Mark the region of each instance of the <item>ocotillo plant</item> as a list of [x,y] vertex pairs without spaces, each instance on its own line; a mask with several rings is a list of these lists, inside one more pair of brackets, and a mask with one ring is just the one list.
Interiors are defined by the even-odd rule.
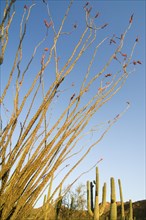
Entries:
[[[129,102],[127,102],[127,106],[123,112],[105,123],[102,132],[96,136],[94,141],[86,144],[82,147],[82,140],[86,135],[93,134],[98,128],[98,124],[100,120],[92,124],[93,117],[99,112],[98,110],[112,99],[116,93],[120,92],[131,72],[131,67],[141,63],[139,60],[135,61],[132,57],[139,38],[134,37],[133,44],[130,35],[131,46],[126,49],[125,45],[128,34],[132,24],[133,15],[124,22],[126,26],[122,32],[119,38],[117,34],[110,36],[107,32],[103,33],[108,23],[98,23],[97,15],[93,18],[92,13],[95,13],[94,8],[91,13],[91,6],[83,7],[82,2],[72,1],[62,1],[63,5],[61,10],[59,10],[57,16],[50,10],[53,5],[51,1],[30,1],[2,0],[1,4],[0,29],[0,65],[2,65],[1,74],[2,84],[0,102],[1,107],[0,124],[0,193],[1,197],[0,208],[0,218],[3,220],[28,219],[33,208],[40,197],[43,193],[51,179],[53,174],[55,176],[59,175],[50,195],[47,200],[47,204],[51,207],[51,201],[55,199],[59,189],[73,172],[81,163],[88,154],[105,136],[108,131],[117,121],[129,107]],[[76,16],[80,16],[76,19],[82,21],[80,26],[75,23],[72,30],[72,22],[69,17],[75,18]],[[43,15],[46,19],[42,20],[42,16],[38,16],[38,11]],[[60,6],[55,0],[55,10]],[[80,10],[81,13],[77,13],[76,8]],[[100,48],[105,48],[105,52],[101,50]],[[66,169],[68,162],[70,166]],[[102,35],[99,38],[98,32]],[[71,159],[75,156],[75,160]]]
[[43,205],[45,209],[44,213],[45,211],[44,216],[45,216],[44,220],[47,220],[49,216],[50,210],[49,203],[49,199],[51,195],[52,186],[54,175],[52,175],[48,189],[48,195],[46,196],[45,194],[44,203]]
[[93,183],[89,181],[87,181],[87,204],[88,212],[94,219],[95,220],[99,220],[99,217],[103,214],[106,203],[106,183],[104,183],[102,195],[102,202],[100,206],[99,203],[99,176],[98,167],[96,167],[96,181],[94,182],[95,186],[95,200],[94,204],[95,204],[93,208]]
[[121,220],[125,220],[125,216],[124,207],[123,196],[121,183],[120,179],[118,179],[119,189],[120,194],[121,208]]
[[111,197],[110,212],[110,220],[117,220],[117,210],[116,197],[115,186],[115,182],[113,177],[111,177],[110,181],[111,179]]

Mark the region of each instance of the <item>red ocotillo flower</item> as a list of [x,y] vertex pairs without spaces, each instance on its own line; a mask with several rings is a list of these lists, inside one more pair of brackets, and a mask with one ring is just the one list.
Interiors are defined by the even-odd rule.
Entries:
[[101,86],[99,89],[98,87],[98,91],[99,93],[104,91],[105,89],[105,87],[102,88]]
[[142,63],[139,59],[137,62],[138,64],[142,64]]
[[44,21],[46,27],[49,28],[53,25],[53,22],[51,21],[48,23],[46,19]]
[[115,45],[116,43],[116,41],[114,39],[110,39],[110,44],[114,43]]
[[110,73],[106,74],[105,77],[108,77],[113,75]]
[[44,3],[47,4],[46,0],[43,0]]
[[133,65],[136,65],[138,63],[135,61],[133,61]]
[[102,26],[101,27],[102,30],[104,28],[109,24],[107,23]]
[[77,24],[75,24],[72,26],[76,29],[77,28]]
[[123,57],[127,57],[127,54],[125,53],[120,52],[120,53]]
[[26,5],[24,5],[24,9],[26,9],[27,11],[28,7],[27,5]]
[[132,14],[130,18],[129,23],[132,23],[134,14]]
[[120,115],[119,113],[115,118],[116,119],[118,119]]
[[73,100],[74,96],[75,98],[75,93],[71,96],[70,101]]
[[50,48],[45,48],[44,51],[48,51],[49,49]]
[[89,2],[87,2],[83,8],[87,7],[89,4]]
[[99,16],[99,12],[97,12],[94,18],[97,18]]
[[135,41],[138,42],[139,40],[139,38],[138,35]]

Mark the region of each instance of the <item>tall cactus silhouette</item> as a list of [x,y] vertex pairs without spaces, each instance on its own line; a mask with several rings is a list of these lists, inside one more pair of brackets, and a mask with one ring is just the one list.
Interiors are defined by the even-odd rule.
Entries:
[[[106,202],[106,183],[104,183],[102,191],[102,202],[103,203],[99,204],[99,174],[98,167],[96,167],[96,181],[93,181],[93,183],[89,181],[87,181],[87,206],[89,215],[93,217],[94,220],[99,220],[99,218],[103,213],[105,208]],[[95,200],[93,203],[93,194],[94,196],[93,191],[94,186],[95,184]],[[93,206],[94,203],[94,208]],[[94,185],[93,184],[94,182]]]
[[[106,183],[104,183],[102,190],[102,202],[103,203],[99,204],[99,174],[98,167],[96,167],[96,180],[92,182],[88,181],[87,182],[87,207],[89,215],[93,217],[93,220],[98,220],[103,218],[101,217],[104,213],[105,208],[106,204]],[[111,220],[117,220],[118,216],[117,215],[117,207],[116,198],[115,181],[113,177],[111,177],[110,180],[111,193],[110,210],[109,216],[107,216],[104,218]],[[120,219],[123,220],[136,220],[136,218],[133,218],[133,213],[132,202],[133,201],[129,200],[129,213],[128,217],[127,215],[125,216],[124,204],[123,197],[121,180],[119,178],[118,180],[119,190],[121,206],[121,215]],[[95,199],[94,201],[94,197],[95,195]]]
[[110,220],[117,220],[117,209],[116,198],[115,183],[114,179],[112,176],[110,180],[111,186],[111,197],[110,212]]
[[133,213],[132,200],[129,200],[129,220],[133,220]]
[[124,206],[123,197],[122,188],[121,181],[122,180],[118,179],[119,189],[120,196],[121,206],[121,220],[125,220],[125,215]]

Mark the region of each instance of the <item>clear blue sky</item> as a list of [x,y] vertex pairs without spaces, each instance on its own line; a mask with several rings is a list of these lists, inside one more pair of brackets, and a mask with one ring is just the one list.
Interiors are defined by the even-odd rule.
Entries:
[[[126,39],[127,42],[124,49],[128,51],[136,37],[139,36],[139,42],[134,53],[134,58],[142,61],[143,65],[137,65],[135,73],[131,74],[122,90],[108,103],[104,106],[89,124],[91,126],[95,121],[98,123],[103,122],[113,117],[124,109],[126,101],[131,101],[131,107],[128,111],[112,128],[102,141],[97,146],[68,180],[69,183],[78,175],[94,165],[96,161],[102,157],[104,160],[99,164],[100,178],[101,186],[105,180],[108,185],[108,192],[110,189],[110,176],[114,177],[118,186],[117,180],[120,178],[123,186],[124,201],[131,199],[134,201],[145,199],[146,195],[145,190],[145,109],[145,36],[145,1],[139,0],[135,1],[131,0],[127,1],[102,1],[90,1],[93,15],[99,10],[100,15],[97,21],[100,24],[109,23],[109,26],[99,34],[97,38],[101,39],[106,36],[114,33],[120,36],[120,35],[126,27],[129,21],[131,14],[134,13],[134,18],[133,25]],[[37,0],[37,1],[18,1],[16,4],[16,14],[10,32],[11,35],[4,63],[1,69],[1,88],[5,84],[13,61],[13,56],[19,39],[18,37],[20,20],[23,10],[24,5],[26,4],[30,6],[32,2],[37,3],[36,4],[32,11],[28,27],[28,35],[24,44],[24,57],[23,66],[29,60],[29,56],[32,52],[33,48],[36,44],[44,35],[45,29],[43,20],[46,19],[49,21],[45,6],[42,1]],[[65,24],[64,31],[70,31],[75,22],[78,26],[78,34],[80,34],[85,24],[83,7],[86,1],[74,1],[68,20]],[[66,60],[72,47],[76,42],[78,38],[77,34],[73,34],[69,36],[63,36],[59,43],[58,50],[58,54],[62,63]],[[63,1],[49,1],[50,10],[56,27],[59,25],[68,5],[69,1]],[[90,54],[90,52],[75,70],[75,74],[70,80],[70,82],[74,82],[78,86],[82,78],[82,75],[85,70],[85,64]],[[34,68],[29,76],[30,82],[40,64],[40,59],[44,46],[50,47],[52,33],[50,31],[47,44],[43,45],[42,50],[36,58],[33,68]],[[93,180],[95,175],[95,171],[94,168],[91,172],[83,176],[78,182],[86,184],[86,180]],[[100,64],[97,63],[99,66],[103,64],[104,59],[110,52],[109,46],[106,45],[99,57]],[[5,2],[1,1],[1,13]],[[11,104],[7,103],[7,107],[11,109]],[[117,191],[117,201],[119,198],[118,189]],[[96,134],[92,139],[96,138]],[[94,67],[92,71],[94,72]],[[66,82],[66,87],[68,86]]]

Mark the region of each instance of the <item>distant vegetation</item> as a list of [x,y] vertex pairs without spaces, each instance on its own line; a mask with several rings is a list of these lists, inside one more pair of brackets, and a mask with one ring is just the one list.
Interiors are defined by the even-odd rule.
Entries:
[[[62,206],[60,212],[58,220],[93,220],[93,218],[88,214],[87,210],[81,210],[83,211],[77,210],[71,210],[66,207]],[[133,211],[134,215],[136,218],[136,220],[146,220],[146,200],[143,200],[135,202],[131,205],[133,206]],[[32,210],[32,214],[31,215],[28,219],[32,220],[35,219],[35,216],[39,216],[38,220],[44,220],[43,214],[44,216],[43,207]],[[107,218],[110,214],[110,203],[107,202],[106,204],[104,213],[100,220],[106,220],[106,216]],[[121,206],[120,202],[117,202],[117,214],[118,212],[117,220],[121,220]],[[129,213],[129,202],[125,202],[124,204],[125,210],[125,216],[128,217]],[[51,215],[49,219],[50,220],[55,220],[55,218],[53,218],[53,213],[51,218]]]

